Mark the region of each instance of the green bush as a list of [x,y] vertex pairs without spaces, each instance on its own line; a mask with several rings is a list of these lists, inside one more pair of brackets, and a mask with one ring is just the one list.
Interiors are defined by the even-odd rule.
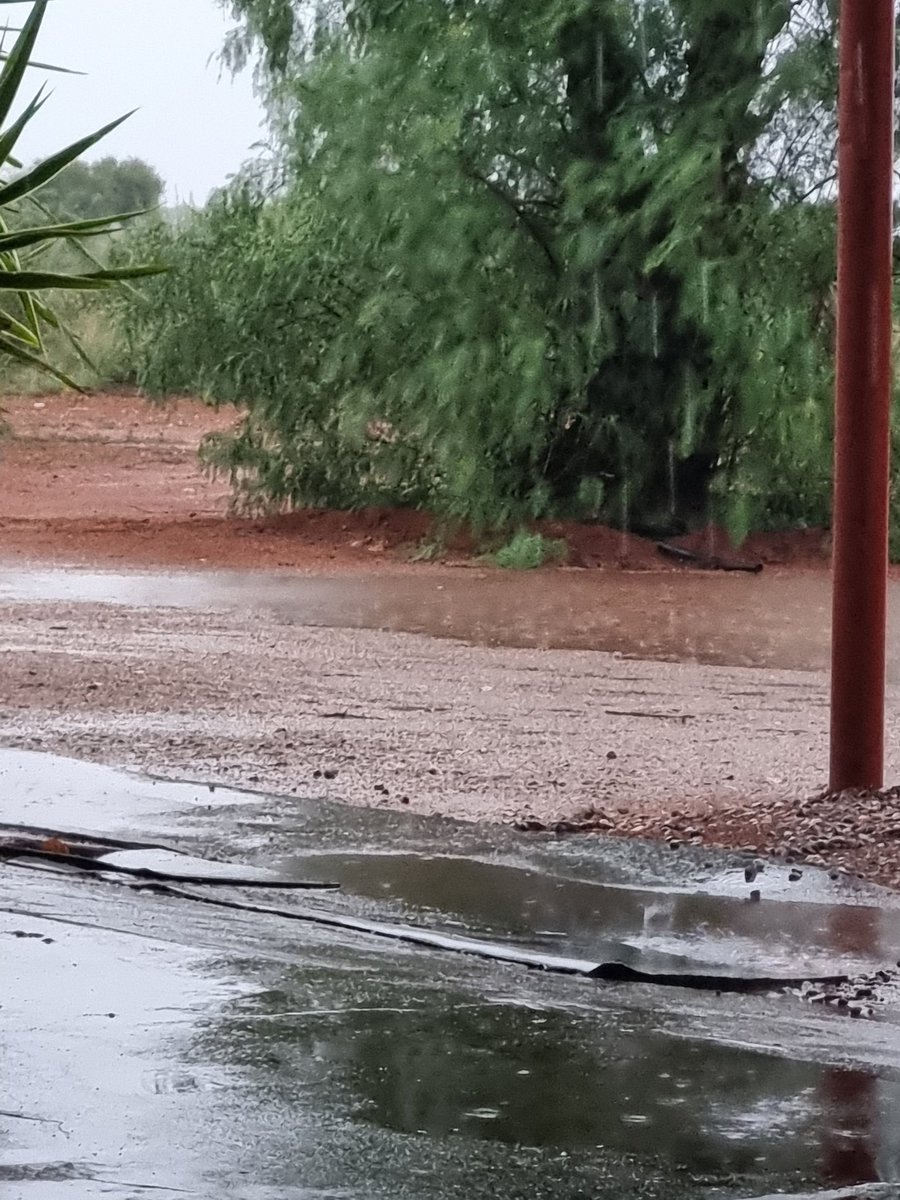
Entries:
[[513,570],[529,570],[536,569],[549,563],[563,561],[567,555],[567,547],[564,541],[556,539],[549,539],[538,533],[533,533],[524,528],[518,530],[507,543],[502,546],[491,556],[494,563],[501,568]]

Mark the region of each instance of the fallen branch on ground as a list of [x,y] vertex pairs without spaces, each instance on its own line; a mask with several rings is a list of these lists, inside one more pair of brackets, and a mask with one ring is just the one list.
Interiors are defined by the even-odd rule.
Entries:
[[665,542],[656,542],[656,548],[659,553],[685,563],[688,563],[700,569],[750,573],[759,574],[763,569],[763,563],[758,561],[754,562],[742,562],[735,560],[725,559],[715,555],[705,555]]

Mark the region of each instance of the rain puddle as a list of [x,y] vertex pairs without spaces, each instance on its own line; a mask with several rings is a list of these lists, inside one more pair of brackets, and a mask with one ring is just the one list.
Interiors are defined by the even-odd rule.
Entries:
[[[528,866],[526,861],[451,856],[434,853],[371,853],[346,855],[322,853],[296,858],[276,858],[275,869],[285,879],[336,880],[347,894],[374,902],[367,911],[389,911],[394,919],[406,919],[446,931],[528,945],[553,954],[598,961],[614,960],[651,971],[706,971],[729,976],[831,974],[895,962],[900,952],[900,912],[859,903],[859,897],[844,894],[823,874],[809,871],[805,886],[792,893],[788,866],[771,865],[747,884],[743,868],[714,868],[668,886],[641,881],[639,869],[628,882],[605,884]],[[751,891],[759,891],[759,901],[751,899]]]
[[734,995],[567,977],[296,920],[300,908],[418,926],[561,955],[609,956],[641,966],[757,973],[874,965],[900,957],[900,909],[875,888],[858,890],[812,870],[790,885],[772,863],[749,886],[737,857],[580,837],[558,843],[441,820],[159,782],[33,753],[1,751],[0,789],[8,799],[5,820],[169,843],[198,859],[223,859],[290,878],[337,878],[343,891],[319,895],[212,888],[207,894],[259,906],[233,910],[172,893],[133,890],[123,883],[0,865],[0,935],[15,951],[9,1012],[15,1017],[14,1074],[29,1086],[0,1105],[23,1114],[0,1147],[0,1181],[64,1180],[60,1163],[100,1162],[101,1190],[71,1176],[81,1195],[133,1196],[143,1188],[183,1188],[198,1196],[341,1197],[454,1200],[482,1194],[488,1177],[497,1196],[617,1200],[747,1196],[874,1181],[900,1182],[900,1031],[891,1009],[864,1021],[785,995]]
[[288,1072],[311,1061],[343,1082],[360,1119],[400,1133],[445,1138],[458,1136],[570,1153],[599,1150],[605,1155],[638,1156],[674,1170],[719,1178],[742,1174],[848,1183],[900,1179],[899,1084],[870,1072],[835,1068],[677,1035],[648,1013],[604,1011],[588,1015],[508,1003],[419,1003],[411,996],[398,1011],[304,1012],[300,1018],[239,1022],[232,1033],[270,1051],[277,1045]]
[[[24,570],[10,567],[0,579],[0,601],[70,601],[130,605],[266,611],[287,622],[313,626],[378,629],[460,639],[482,645],[603,650],[634,657],[726,665],[816,669],[827,666],[830,613],[830,581],[826,574],[765,572],[758,576],[684,573],[573,572],[523,575],[470,571],[464,574],[313,577],[257,571],[222,571],[159,573],[101,573],[67,569]],[[900,632],[891,638],[889,668],[891,680],[900,680]],[[894,582],[890,591],[891,628],[900,631],[900,586]]]

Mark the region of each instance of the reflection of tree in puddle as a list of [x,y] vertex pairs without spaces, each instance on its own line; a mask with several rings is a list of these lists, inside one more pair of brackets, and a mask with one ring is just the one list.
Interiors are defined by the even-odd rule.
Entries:
[[880,1180],[874,1141],[877,1105],[877,1081],[872,1075],[857,1071],[830,1069],[825,1072],[822,1091],[830,1116],[823,1145],[823,1181],[830,1185],[846,1185]]
[[[238,1067],[247,1080],[243,1112],[269,1129],[278,1124],[286,1148],[313,1127],[345,1122],[350,1136],[379,1140],[416,1137],[422,1155],[445,1153],[440,1147],[468,1145],[471,1163],[524,1146],[555,1162],[562,1153],[593,1162],[631,1159],[647,1171],[699,1173],[712,1180],[736,1176],[794,1189],[822,1179],[835,1184],[897,1178],[891,1162],[891,1115],[900,1112],[900,1093],[861,1074],[722,1045],[729,1015],[740,1000],[710,998],[685,1029],[678,1014],[681,997],[660,997],[660,1008],[601,1008],[618,1001],[615,989],[598,994],[564,982],[577,1011],[559,1009],[561,981],[422,953],[377,954],[323,943],[306,966],[272,967],[271,982],[279,989],[244,998],[201,1037],[200,1054]],[[647,912],[647,895],[618,892],[618,921],[665,932],[702,912],[703,897],[658,897],[658,911]],[[854,956],[870,956],[878,946],[877,912],[857,908],[836,916],[829,930],[833,948]],[[863,1026],[831,1014],[835,1042]],[[578,887],[584,918],[592,913],[598,890]],[[641,999],[630,988],[621,990],[624,1005]],[[433,898],[437,904],[444,882],[439,871]],[[750,921],[760,907],[744,905]]]
[[[900,1175],[896,1146],[892,1150],[888,1143],[896,1140],[900,1116],[900,1090],[894,1085],[884,1083],[869,1072],[832,1068],[825,1071],[822,1086],[822,1097],[827,1116],[822,1148],[822,1174],[824,1183],[836,1186],[899,1179]],[[849,906],[832,910],[829,914],[828,929],[833,948],[841,954],[879,957],[881,912],[877,909]],[[848,1036],[852,1036],[852,1030],[848,1025]]]
[[215,1038],[216,1048],[252,1068],[268,1065],[266,1090],[305,1106],[339,1096],[357,1121],[401,1134],[427,1134],[440,1140],[457,1135],[502,1144],[631,1156],[667,1163],[668,1168],[710,1175],[777,1176],[790,1183],[814,1178],[821,1116],[814,1094],[821,1073],[813,1066],[666,1034],[644,1026],[646,1015],[602,1010],[580,1015],[479,1002],[423,987],[399,991],[383,984],[348,996],[348,982],[336,974],[318,994],[324,1013],[290,995],[291,986],[242,1008]]

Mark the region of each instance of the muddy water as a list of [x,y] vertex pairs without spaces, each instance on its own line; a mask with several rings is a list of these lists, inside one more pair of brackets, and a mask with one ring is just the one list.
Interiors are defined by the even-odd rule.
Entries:
[[[311,577],[262,572],[212,571],[201,573],[98,573],[64,569],[26,571],[16,567],[0,573],[0,601],[72,600],[136,605],[267,610],[285,621],[316,626],[371,628],[457,638],[483,645],[607,650],[634,657],[728,665],[816,669],[827,666],[830,613],[830,580],[826,574],[764,572],[758,576],[718,573],[555,572],[508,574],[475,570],[436,574]],[[891,625],[890,678],[900,682],[900,584],[893,583],[890,595]]]

